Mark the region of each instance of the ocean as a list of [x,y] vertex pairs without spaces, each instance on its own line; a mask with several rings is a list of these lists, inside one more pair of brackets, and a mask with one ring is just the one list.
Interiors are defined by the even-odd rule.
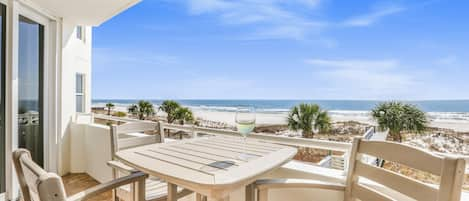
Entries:
[[[288,112],[290,108],[300,103],[313,103],[318,104],[323,108],[329,111],[329,113],[333,115],[354,116],[367,116],[369,111],[382,101],[364,100],[204,100],[200,99],[194,100],[185,99],[181,100],[175,100],[183,105],[192,108],[202,110],[233,112],[238,108],[243,107],[252,107],[256,108],[256,111],[262,113],[284,113]],[[469,121],[469,100],[430,100],[426,101],[403,101],[415,105],[427,113],[431,119],[454,120],[465,120]],[[110,101],[118,107],[127,107],[132,104],[134,104],[139,100],[121,99],[94,99],[92,102],[93,106],[103,106]],[[156,106],[160,105],[164,100],[149,100]]]

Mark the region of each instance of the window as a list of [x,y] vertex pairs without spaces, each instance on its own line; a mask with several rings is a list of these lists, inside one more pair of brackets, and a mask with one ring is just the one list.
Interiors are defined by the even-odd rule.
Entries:
[[77,39],[84,41],[85,41],[85,28],[82,26],[77,26],[76,29],[76,35]]
[[81,74],[76,74],[76,112],[85,112],[85,98],[84,89],[85,75]]

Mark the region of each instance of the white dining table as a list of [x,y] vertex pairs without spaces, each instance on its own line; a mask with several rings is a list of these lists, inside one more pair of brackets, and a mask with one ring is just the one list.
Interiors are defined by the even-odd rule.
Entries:
[[[136,169],[146,173],[152,176],[160,178],[168,182],[168,201],[176,201],[177,186],[189,189],[201,195],[205,196],[210,200],[229,200],[230,193],[238,189],[246,187],[266,173],[274,170],[292,159],[297,152],[296,148],[272,143],[255,139],[244,139],[240,137],[224,136],[213,136],[209,137],[202,137],[165,143],[154,144],[123,150],[116,153],[117,158],[124,163]],[[245,157],[238,157],[243,153]]]

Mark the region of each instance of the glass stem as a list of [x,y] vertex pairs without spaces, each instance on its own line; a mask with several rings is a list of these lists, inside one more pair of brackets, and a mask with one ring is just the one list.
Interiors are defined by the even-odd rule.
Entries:
[[244,142],[243,143],[243,153],[247,155],[246,150],[247,141],[247,137],[246,134],[243,138]]

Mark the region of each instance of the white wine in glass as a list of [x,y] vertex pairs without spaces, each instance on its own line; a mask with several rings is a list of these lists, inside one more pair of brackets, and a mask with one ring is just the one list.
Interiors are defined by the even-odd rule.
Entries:
[[245,147],[247,142],[246,141],[247,136],[253,131],[255,127],[256,119],[255,109],[251,107],[247,107],[249,108],[238,108],[235,117],[235,121],[237,125],[237,131],[242,135],[244,139],[243,152],[238,158],[245,161],[249,160],[250,157],[253,157],[249,154],[244,152],[246,152],[246,151]]

